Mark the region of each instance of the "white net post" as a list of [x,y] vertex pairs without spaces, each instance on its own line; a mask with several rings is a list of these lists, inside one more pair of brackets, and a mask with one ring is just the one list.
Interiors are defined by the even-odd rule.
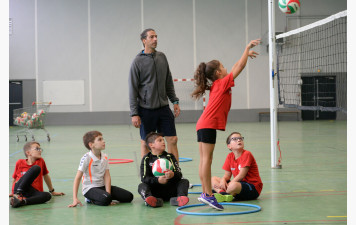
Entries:
[[277,88],[275,76],[275,65],[276,60],[275,41],[275,7],[274,0],[269,0],[268,9],[269,34],[269,68],[270,74],[269,72],[270,88],[270,115],[271,149],[271,168],[281,168],[281,165],[277,163],[277,151],[278,145],[277,147],[278,140],[277,113],[277,109],[276,92]]

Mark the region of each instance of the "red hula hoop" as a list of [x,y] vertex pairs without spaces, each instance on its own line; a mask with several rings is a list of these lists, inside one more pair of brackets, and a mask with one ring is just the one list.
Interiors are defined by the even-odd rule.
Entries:
[[113,162],[109,162],[109,164],[117,164],[126,163],[130,163],[134,161],[131,159],[109,159],[109,161],[115,161]]

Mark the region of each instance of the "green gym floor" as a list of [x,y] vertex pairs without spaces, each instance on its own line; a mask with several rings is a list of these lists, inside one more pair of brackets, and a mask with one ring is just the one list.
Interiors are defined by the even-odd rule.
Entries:
[[[279,122],[279,132],[282,169],[271,169],[270,144],[270,129],[269,122],[246,123],[228,123],[226,132],[219,132],[212,167],[212,175],[222,176],[224,172],[221,168],[226,156],[229,152],[225,144],[226,137],[233,131],[240,131],[245,138],[245,148],[253,153],[258,164],[261,178],[264,184],[262,192],[258,199],[253,201],[237,202],[261,206],[261,211],[247,214],[211,216],[186,215],[177,213],[176,208],[167,202],[160,208],[150,208],[145,206],[137,191],[137,187],[140,182],[139,173],[140,155],[139,130],[129,125],[97,126],[47,126],[52,141],[48,142],[43,130],[34,130],[35,140],[39,141],[44,151],[42,155],[46,162],[55,190],[67,194],[63,196],[55,196],[45,204],[26,206],[14,209],[9,206],[9,222],[16,225],[31,224],[76,224],[148,224],[152,225],[179,224],[267,224],[347,224],[347,121],[297,121],[295,122]],[[132,159],[133,163],[117,164],[111,164],[110,169],[112,184],[126,189],[132,192],[135,197],[132,203],[124,203],[106,207],[97,206],[84,203],[84,198],[79,192],[79,198],[83,203],[82,207],[70,208],[66,207],[72,202],[72,185],[81,157],[87,151],[82,143],[82,135],[89,130],[98,130],[102,132],[106,143],[106,152],[110,158],[123,159]],[[179,156],[183,158],[189,158],[193,160],[180,163],[184,177],[188,179],[191,184],[200,184],[198,173],[199,156],[195,130],[195,124],[177,124]],[[24,157],[22,149],[25,142],[23,135],[16,143],[16,134],[20,127],[9,127],[9,194],[11,189],[11,177],[17,160]],[[207,207],[193,207],[184,210],[199,213],[220,213]],[[250,210],[249,207],[226,205],[224,212],[238,212]],[[196,194],[189,194],[190,201],[188,205],[199,204]],[[202,188],[196,185],[188,192],[199,192]]]

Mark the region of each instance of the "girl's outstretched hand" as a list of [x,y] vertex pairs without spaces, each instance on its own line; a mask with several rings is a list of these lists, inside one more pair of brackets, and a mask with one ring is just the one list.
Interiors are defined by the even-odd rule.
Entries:
[[262,39],[258,39],[254,40],[250,41],[250,43],[246,46],[250,49],[260,44],[261,40]]
[[251,52],[250,50],[248,56],[252,59],[257,57],[257,55],[260,55],[256,52],[251,50]]

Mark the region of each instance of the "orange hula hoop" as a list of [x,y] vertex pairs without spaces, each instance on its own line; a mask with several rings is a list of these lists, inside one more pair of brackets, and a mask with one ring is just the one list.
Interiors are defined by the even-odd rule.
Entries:
[[[115,164],[130,163],[134,161],[131,159],[110,159],[109,158],[109,164]],[[114,161],[112,162],[110,162],[110,161]]]

